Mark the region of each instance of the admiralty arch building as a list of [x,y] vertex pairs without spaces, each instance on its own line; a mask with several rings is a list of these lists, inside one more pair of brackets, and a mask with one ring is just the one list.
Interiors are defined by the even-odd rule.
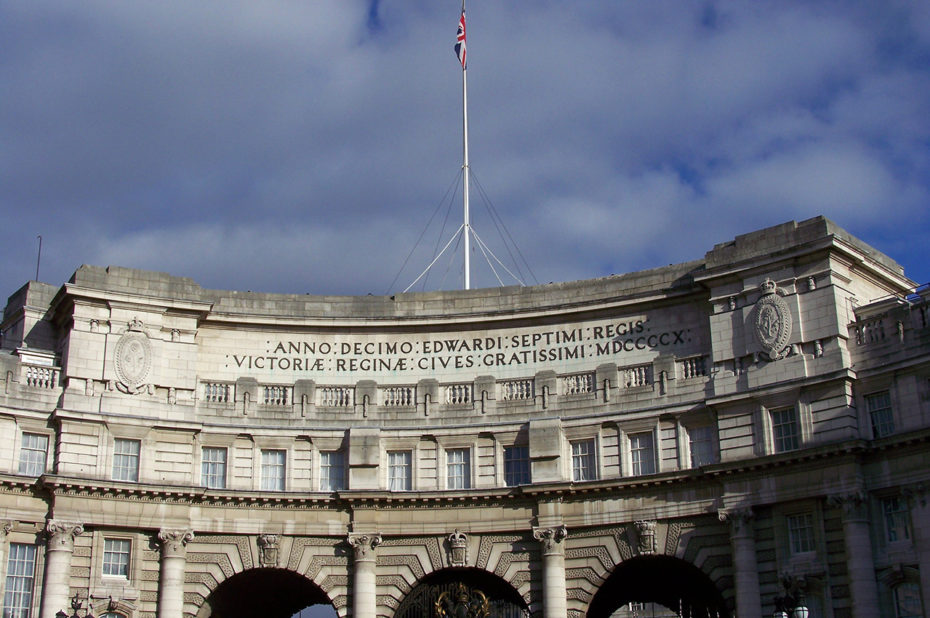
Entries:
[[269,294],[205,289],[190,279],[127,268],[82,266],[60,287],[31,281],[10,297],[3,314],[0,360],[0,554],[3,618],[43,618],[70,615],[116,618],[286,618],[319,603],[338,616],[400,618],[440,616],[566,618],[648,615],[731,618],[925,616],[930,600],[930,288],[917,286],[893,260],[821,217],[752,232],[718,244],[693,262],[593,280],[535,286],[358,297]]

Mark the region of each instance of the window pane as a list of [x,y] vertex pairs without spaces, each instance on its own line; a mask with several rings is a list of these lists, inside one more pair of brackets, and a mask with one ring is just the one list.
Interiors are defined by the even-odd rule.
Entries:
[[136,482],[138,481],[139,459],[141,445],[139,441],[135,440],[121,439],[117,438],[114,442],[113,480]]
[[203,485],[209,488],[222,489],[226,487],[226,473],[227,449],[215,447],[204,447],[202,451],[202,481]]
[[918,584],[914,582],[905,582],[894,587],[895,614],[896,618],[919,618],[923,616],[922,605],[920,595],[920,590]]
[[688,429],[691,461],[691,467],[696,468],[717,462],[717,455],[714,440],[715,428],[711,426],[702,426]]
[[22,433],[22,439],[19,466],[19,473],[32,476],[39,476],[45,472],[49,439],[47,435],[27,433]]
[[515,486],[527,484],[531,483],[529,455],[527,446],[513,446],[504,448],[504,478],[506,486]]
[[345,476],[345,459],[342,451],[322,451],[321,457],[320,489],[324,491],[334,491],[346,489]]
[[595,448],[595,444],[594,440],[585,440],[571,443],[572,453],[572,477],[574,481],[580,481],[593,480],[597,478],[596,469]]
[[269,491],[284,491],[286,483],[286,451],[282,450],[262,450],[261,454],[262,458],[261,467],[261,489]]
[[104,539],[103,575],[108,576],[128,577],[128,570],[131,542],[127,539]]
[[898,496],[882,499],[882,506],[884,517],[887,541],[892,542],[910,539],[909,522],[909,516],[906,499]]
[[412,456],[410,451],[396,451],[388,453],[388,485],[390,490],[395,491],[407,491],[411,489],[411,466]]
[[895,430],[890,398],[889,391],[883,391],[866,396],[865,399],[871,422],[873,437],[878,438],[893,434]]
[[465,489],[470,488],[470,454],[469,449],[451,449],[447,451],[447,489]]
[[629,436],[631,449],[632,471],[632,475],[642,475],[655,473],[655,453],[653,435],[650,431],[645,433],[633,434]]
[[792,554],[796,554],[814,551],[814,542],[812,516],[810,513],[804,513],[787,517],[790,547]]
[[791,451],[799,448],[799,425],[796,411],[794,407],[771,410],[771,414],[773,433],[773,444],[776,453]]
[[33,598],[36,552],[35,546],[26,544],[11,543],[9,547],[9,554],[5,586],[3,618],[30,618]]

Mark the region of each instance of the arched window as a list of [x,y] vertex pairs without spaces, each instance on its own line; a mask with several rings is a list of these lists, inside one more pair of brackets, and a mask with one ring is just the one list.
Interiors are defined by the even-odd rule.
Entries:
[[108,612],[103,614],[98,618],[127,618],[122,614],[121,614],[114,612]]

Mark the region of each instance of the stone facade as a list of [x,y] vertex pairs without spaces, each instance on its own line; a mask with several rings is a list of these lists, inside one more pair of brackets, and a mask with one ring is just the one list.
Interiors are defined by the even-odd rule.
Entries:
[[[3,316],[0,406],[0,563],[6,603],[31,608],[31,615],[51,618],[77,594],[95,611],[129,618],[235,616],[232,590],[265,581],[332,605],[341,616],[394,616],[419,587],[445,573],[496,584],[525,615],[552,617],[625,614],[631,602],[658,602],[689,615],[760,616],[803,599],[815,616],[878,616],[930,602],[930,518],[927,505],[930,398],[930,293],[905,277],[899,265],[822,217],[754,232],[714,247],[702,260],[604,279],[530,287],[358,297],[283,295],[207,290],[188,279],[122,268],[81,267],[60,289],[32,281],[10,298]],[[287,616],[294,608],[276,605],[260,615]]]

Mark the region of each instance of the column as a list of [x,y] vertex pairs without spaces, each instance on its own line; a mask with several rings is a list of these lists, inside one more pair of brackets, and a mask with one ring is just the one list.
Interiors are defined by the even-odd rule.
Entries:
[[722,510],[718,512],[719,520],[730,522],[730,539],[733,558],[734,581],[736,590],[736,614],[741,618],[761,617],[762,613],[754,533],[752,522],[753,514],[751,507],[746,509]]
[[564,540],[567,536],[567,528],[563,525],[552,527],[533,527],[533,537],[541,542],[543,553],[543,618],[564,618],[567,614],[566,576],[565,574]]
[[381,535],[377,533],[350,533],[347,540],[354,550],[353,599],[353,618],[376,618],[376,567],[375,548],[381,544]]
[[53,519],[47,522],[46,531],[47,537],[45,574],[42,592],[42,603],[41,618],[54,618],[58,611],[68,611],[70,607],[69,597],[70,591],[70,571],[74,545],[74,538],[83,532],[83,524]]
[[856,618],[862,618],[880,615],[878,596],[878,590],[873,557],[867,498],[864,492],[858,491],[848,494],[831,496],[828,500],[829,504],[841,508],[847,563],[847,574],[852,603],[852,615]]
[[183,609],[184,576],[186,561],[186,544],[194,538],[193,531],[186,529],[173,530],[169,529],[161,529],[157,535],[161,545],[161,559],[158,596],[157,614],[158,618],[175,618],[183,615]]

